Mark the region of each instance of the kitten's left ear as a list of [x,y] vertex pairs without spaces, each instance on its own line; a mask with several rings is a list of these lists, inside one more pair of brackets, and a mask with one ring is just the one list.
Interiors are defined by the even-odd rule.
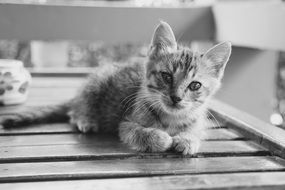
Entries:
[[229,42],[223,42],[216,45],[207,51],[204,55],[202,59],[203,64],[205,64],[205,65],[211,74],[214,74],[214,76],[220,79],[223,77],[224,70],[227,63],[231,54],[231,43]]

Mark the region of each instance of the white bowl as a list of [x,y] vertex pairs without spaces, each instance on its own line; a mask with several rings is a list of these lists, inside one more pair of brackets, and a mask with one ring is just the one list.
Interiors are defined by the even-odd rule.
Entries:
[[23,63],[22,62],[18,60],[6,59],[0,59],[0,104],[5,105],[10,105],[23,103],[26,101],[28,94],[28,88],[31,82],[31,76],[27,70],[23,67]]

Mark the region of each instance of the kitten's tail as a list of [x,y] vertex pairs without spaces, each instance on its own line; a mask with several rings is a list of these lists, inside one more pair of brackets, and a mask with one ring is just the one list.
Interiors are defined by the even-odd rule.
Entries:
[[51,106],[31,107],[31,108],[24,111],[22,111],[18,113],[13,113],[5,115],[0,116],[0,123],[4,128],[8,128],[19,127],[32,124],[47,123],[65,122],[69,120],[68,112],[70,108],[70,103],[63,103],[65,104]]

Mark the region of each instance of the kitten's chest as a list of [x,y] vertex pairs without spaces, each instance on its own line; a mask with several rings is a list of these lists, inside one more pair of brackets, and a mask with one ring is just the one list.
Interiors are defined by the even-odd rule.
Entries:
[[180,117],[174,117],[170,116],[164,117],[161,119],[161,123],[165,131],[172,136],[177,134],[180,132],[186,131],[186,130],[190,128],[194,125],[195,121],[194,119],[190,118],[185,115],[186,116]]

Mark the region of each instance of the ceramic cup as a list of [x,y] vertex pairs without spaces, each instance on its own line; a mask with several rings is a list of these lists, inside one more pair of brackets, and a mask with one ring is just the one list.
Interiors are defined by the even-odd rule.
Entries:
[[6,59],[0,59],[0,104],[3,105],[11,105],[24,103],[26,101],[28,94],[28,88],[31,82],[31,76],[29,72],[25,69],[22,62],[18,60]]

